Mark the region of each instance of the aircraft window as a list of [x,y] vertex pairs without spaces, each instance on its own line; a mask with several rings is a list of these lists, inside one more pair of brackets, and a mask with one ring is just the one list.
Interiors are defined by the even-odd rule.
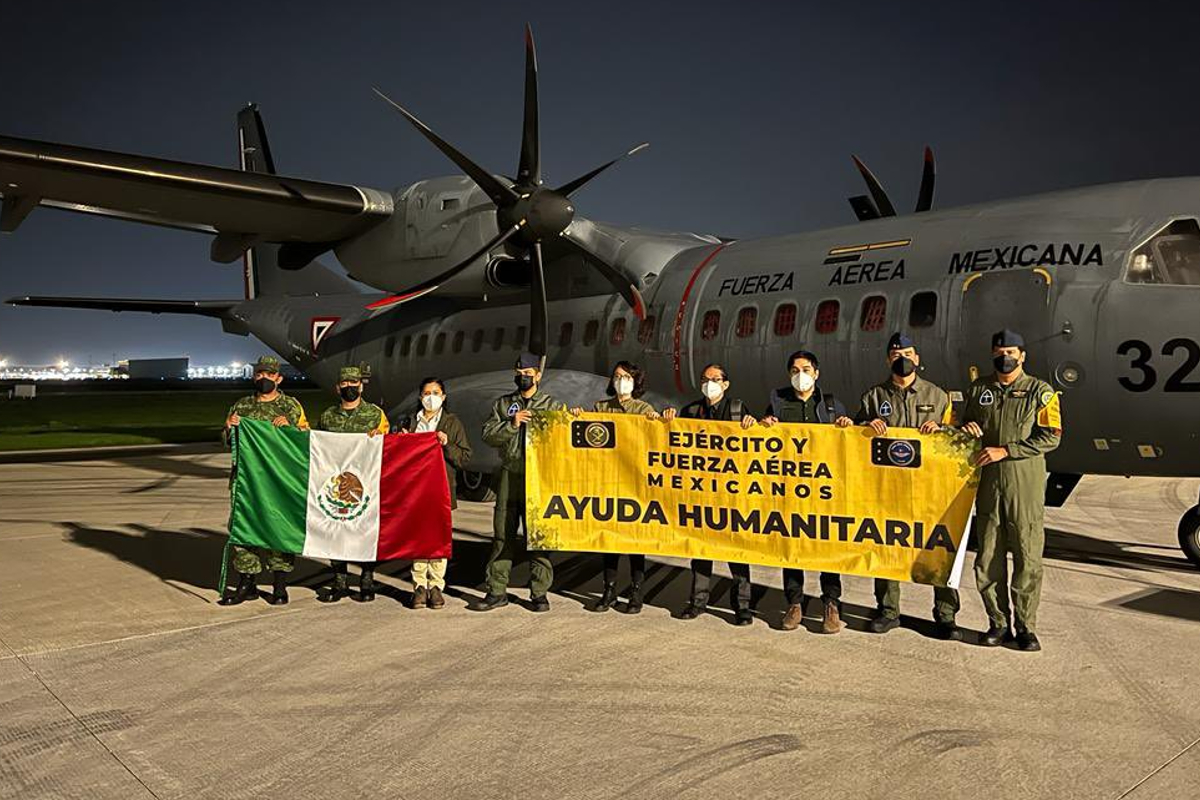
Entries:
[[388,336],[385,342],[385,348],[384,357],[389,359],[393,356],[395,348],[395,336]]
[[436,335],[434,342],[433,353],[435,355],[439,355],[443,353],[445,348],[446,336],[445,332],[441,332]]
[[472,336],[472,343],[471,348],[473,353],[479,353],[482,347],[484,339],[484,331],[481,329],[477,329]]
[[886,318],[886,298],[882,296],[872,296],[865,299],[863,303],[860,322],[860,330],[868,332],[878,331],[883,328]]
[[441,210],[444,211],[459,209],[460,202],[459,198],[443,198],[441,201]]
[[504,336],[504,329],[499,327],[494,330],[492,342],[492,350],[496,351],[500,350],[503,344]]
[[626,320],[622,317],[614,320],[611,328],[610,339],[610,344],[615,345],[619,345],[623,343],[625,335]]
[[412,348],[412,335],[406,335],[403,339],[401,345],[401,357],[408,357]]
[[715,309],[706,312],[702,320],[701,335],[702,340],[708,341],[716,338],[719,330],[720,318],[720,311]]
[[1194,219],[1184,219],[1174,221],[1133,253],[1127,271],[1127,281],[1134,283],[1200,286],[1200,224]]
[[836,332],[838,325],[840,309],[839,301],[835,300],[824,300],[819,305],[815,317],[814,324],[815,332],[821,334],[827,334]]
[[428,348],[428,334],[421,334],[417,342],[417,357],[423,357],[426,355]]
[[586,346],[593,346],[598,338],[599,321],[595,320],[589,320],[585,328],[583,343]]
[[460,330],[456,332],[452,341],[452,352],[457,354],[462,351],[465,338],[465,332]]
[[792,303],[786,303],[781,305],[776,309],[773,326],[773,331],[775,336],[782,337],[791,336],[794,332],[796,327],[797,311],[797,306]]
[[646,317],[640,321],[637,336],[640,344],[645,345],[649,343],[653,337],[656,323],[656,317],[652,315]]
[[517,327],[514,342],[513,344],[515,349],[520,349],[524,348],[526,339],[527,326],[522,325]]
[[738,338],[747,338],[753,336],[756,329],[757,311],[757,307],[749,306],[739,310],[735,331]]
[[927,292],[916,293],[911,299],[908,324],[912,328],[930,327],[935,324],[938,298],[936,292]]
[[560,328],[559,343],[560,347],[568,346],[571,342],[573,334],[573,323],[569,322],[563,322]]

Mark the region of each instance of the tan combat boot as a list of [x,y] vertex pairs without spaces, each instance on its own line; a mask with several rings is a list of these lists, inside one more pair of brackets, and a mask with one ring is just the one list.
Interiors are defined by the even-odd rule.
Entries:
[[824,607],[824,612],[822,624],[822,633],[829,634],[835,634],[840,632],[842,626],[838,609],[836,603],[827,603]]
[[781,626],[783,630],[788,631],[795,630],[800,626],[803,614],[802,604],[791,604],[788,608],[782,620]]

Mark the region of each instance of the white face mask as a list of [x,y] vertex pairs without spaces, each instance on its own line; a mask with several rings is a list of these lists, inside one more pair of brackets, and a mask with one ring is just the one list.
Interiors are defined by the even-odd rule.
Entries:
[[704,381],[701,386],[701,390],[705,397],[711,400],[715,400],[721,397],[724,391],[720,381]]
[[809,374],[805,372],[799,372],[791,376],[791,384],[796,391],[801,393],[805,393],[811,390],[815,385],[815,379]]
[[616,379],[614,382],[614,390],[618,396],[627,396],[631,395],[634,388],[634,382],[632,378],[622,377]]
[[422,404],[425,409],[431,412],[437,412],[441,407],[443,403],[443,399],[442,395],[430,394],[428,395],[424,395],[421,399]]

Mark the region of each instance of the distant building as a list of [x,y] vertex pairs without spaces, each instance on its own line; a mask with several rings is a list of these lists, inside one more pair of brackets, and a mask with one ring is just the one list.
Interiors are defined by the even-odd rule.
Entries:
[[189,358],[185,357],[178,358],[129,359],[127,363],[127,374],[130,379],[186,379],[188,375]]

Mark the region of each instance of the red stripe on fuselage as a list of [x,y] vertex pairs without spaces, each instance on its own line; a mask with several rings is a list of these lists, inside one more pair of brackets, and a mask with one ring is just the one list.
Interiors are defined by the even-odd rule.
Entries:
[[700,273],[707,264],[725,247],[724,243],[716,246],[698,265],[694,270],[682,294],[675,320],[673,331],[673,369],[676,388],[680,391],[684,391],[681,373],[681,342],[682,328],[686,306],[690,293]]

